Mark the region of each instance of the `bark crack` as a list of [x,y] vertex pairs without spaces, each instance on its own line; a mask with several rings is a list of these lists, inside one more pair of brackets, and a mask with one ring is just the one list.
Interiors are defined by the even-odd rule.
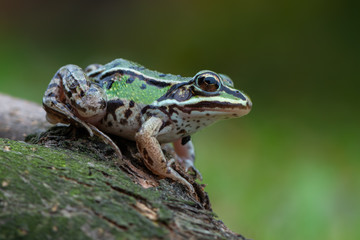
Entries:
[[109,186],[112,189],[116,191],[126,195],[129,196],[134,197],[136,199],[140,200],[144,202],[147,202],[147,199],[143,197],[128,190],[121,188],[117,186],[113,186],[111,183],[107,182],[104,183]]
[[90,210],[98,217],[104,220],[117,228],[118,228],[125,231],[129,229],[127,226],[120,225],[120,224],[110,218],[103,215],[97,212],[92,209]]
[[59,177],[66,180],[71,181],[84,186],[88,187],[92,187],[94,186],[87,183],[81,182],[76,179],[72,178],[62,175],[59,176]]

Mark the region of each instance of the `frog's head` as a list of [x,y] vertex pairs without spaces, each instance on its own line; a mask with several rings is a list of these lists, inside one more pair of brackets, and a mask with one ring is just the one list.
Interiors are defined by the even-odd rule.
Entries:
[[233,88],[233,83],[229,77],[225,75],[216,73],[208,70],[205,70],[198,73],[188,81],[183,82],[173,85],[165,95],[158,99],[158,104],[165,106],[176,106],[177,109],[196,118],[212,118],[213,120],[236,117],[240,117],[250,112],[252,105],[250,98],[240,91]]

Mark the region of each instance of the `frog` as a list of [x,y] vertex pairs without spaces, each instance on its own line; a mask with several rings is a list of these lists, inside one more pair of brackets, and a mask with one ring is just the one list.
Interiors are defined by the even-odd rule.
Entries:
[[[201,70],[192,77],[183,77],[179,75],[167,74],[148,69],[137,63],[120,58],[103,65],[99,64],[92,64],[83,69],[77,65],[69,64],[60,68],[51,80],[44,94],[42,103],[46,113],[46,120],[53,124],[63,123],[85,128],[91,137],[95,135],[113,148],[119,165],[126,164],[119,148],[114,142],[109,135],[115,135],[135,142],[140,155],[147,169],[161,178],[169,178],[184,185],[193,193],[195,192],[193,185],[171,166],[177,161],[188,172],[195,173],[196,179],[202,180],[201,172],[195,168],[195,151],[190,137],[196,132],[220,120],[244,116],[250,112],[252,105],[250,98],[243,92],[234,88],[233,82],[229,76],[209,70]],[[173,155],[169,160],[165,156],[163,148],[172,143]]]

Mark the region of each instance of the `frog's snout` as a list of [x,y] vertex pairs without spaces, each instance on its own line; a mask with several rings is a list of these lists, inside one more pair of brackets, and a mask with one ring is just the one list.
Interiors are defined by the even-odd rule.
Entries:
[[252,102],[249,97],[248,99],[247,97],[247,104],[246,104],[248,109],[250,110],[252,107]]

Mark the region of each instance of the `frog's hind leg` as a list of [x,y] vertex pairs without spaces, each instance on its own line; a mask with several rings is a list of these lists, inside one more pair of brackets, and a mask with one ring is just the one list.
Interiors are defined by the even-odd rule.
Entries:
[[88,125],[94,133],[97,136],[101,139],[106,143],[110,145],[114,150],[117,156],[118,156],[118,160],[117,162],[120,166],[124,164],[124,163],[123,159],[122,154],[118,146],[114,143],[112,139],[97,128],[93,125],[92,124],[88,124]]
[[[123,163],[122,158],[123,160],[122,154],[119,148],[111,139],[111,138],[102,132],[97,128],[94,125],[90,124],[84,122],[73,114],[69,110],[65,105],[60,104],[62,103],[47,102],[47,104],[44,103],[44,107],[47,113],[46,117],[49,122],[54,124],[57,123],[74,123],[78,124],[83,127],[88,131],[90,136],[96,135],[98,137],[104,142],[108,144],[113,148],[115,152],[118,157],[119,161],[117,161],[121,166]],[[49,108],[49,103],[53,107]]]
[[202,181],[202,176],[199,170],[197,169],[196,168],[194,164],[195,160],[195,153],[193,144],[190,138],[191,137],[186,137],[173,142],[174,149],[177,157],[179,161],[184,166],[186,173],[190,169],[195,173],[195,177],[201,181]]
[[76,116],[71,110],[69,104],[66,104],[66,96],[64,95],[64,91],[62,83],[62,79],[61,70],[64,68],[61,68],[55,75],[50,82],[46,91],[43,97],[43,107],[47,113],[46,115],[47,121],[53,124],[59,123],[63,123],[67,124],[72,123],[78,124],[83,127],[89,132],[90,136],[93,136],[93,133],[90,127],[83,121]]
[[47,113],[47,120],[51,123],[68,123],[80,125],[89,131],[90,136],[96,135],[106,143],[112,146],[120,160],[123,158],[120,150],[116,144],[105,134],[95,127],[93,124],[103,117],[106,112],[106,96],[101,88],[90,81],[80,67],[73,65],[68,65],[61,68],[55,75],[51,81],[43,97],[43,106]]

